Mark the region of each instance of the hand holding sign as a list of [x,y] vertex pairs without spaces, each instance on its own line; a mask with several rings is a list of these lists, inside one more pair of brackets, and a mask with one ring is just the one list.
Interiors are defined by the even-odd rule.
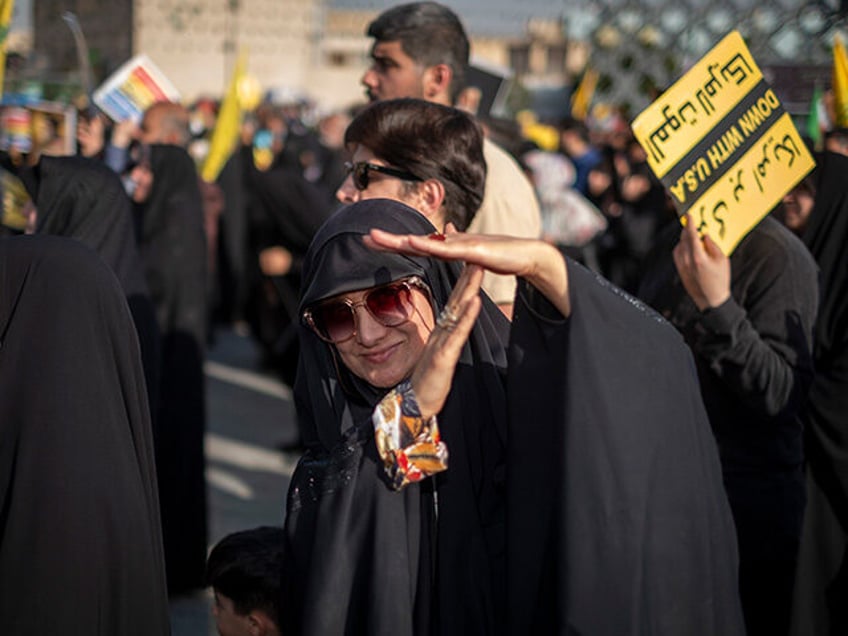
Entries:
[[700,311],[722,305],[731,295],[730,287],[731,273],[730,261],[707,233],[700,238],[697,227],[689,214],[686,219],[679,242],[673,251],[674,262],[685,289]]

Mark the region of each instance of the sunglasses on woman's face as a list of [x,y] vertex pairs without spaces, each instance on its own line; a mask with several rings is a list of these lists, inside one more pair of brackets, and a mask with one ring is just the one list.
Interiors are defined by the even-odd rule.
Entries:
[[402,170],[365,162],[355,162],[357,163],[345,162],[345,168],[348,173],[352,175],[354,185],[357,190],[362,191],[366,190],[369,186],[370,181],[369,176],[369,171],[372,171],[408,181],[421,181],[421,179],[411,173]]
[[374,288],[367,292],[361,302],[354,302],[346,298],[334,299],[319,303],[308,308],[304,312],[303,317],[306,322],[321,339],[330,343],[340,343],[352,338],[356,333],[355,307],[364,306],[368,312],[377,322],[385,327],[396,327],[409,320],[415,310],[412,298],[412,288],[417,287],[429,293],[428,287],[418,276],[412,277]]

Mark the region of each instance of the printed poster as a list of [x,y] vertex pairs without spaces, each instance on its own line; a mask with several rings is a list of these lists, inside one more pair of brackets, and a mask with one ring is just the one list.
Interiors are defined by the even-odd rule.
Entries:
[[646,151],[649,165],[668,190],[680,215],[691,214],[701,233],[708,233],[726,255],[730,255],[739,242],[816,164],[791,119],[758,68],[740,34],[733,30],[691,69],[633,121],[632,126],[635,136]]
[[0,206],[0,225],[22,232],[27,228],[27,221],[28,207],[31,203],[31,199],[23,183],[14,175],[4,169],[0,168],[0,193],[2,197],[2,206]]
[[55,102],[38,101],[22,105],[1,105],[0,110],[0,150],[12,153],[59,156],[76,154],[76,110],[72,107]]
[[119,68],[94,92],[93,102],[114,121],[118,122],[130,119],[140,122],[143,112],[153,103],[161,101],[179,102],[180,96],[175,87],[154,63],[144,53],[134,57]]

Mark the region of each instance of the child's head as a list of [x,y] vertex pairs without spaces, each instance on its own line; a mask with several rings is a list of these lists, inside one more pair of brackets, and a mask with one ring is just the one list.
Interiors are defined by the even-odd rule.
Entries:
[[259,527],[252,529],[233,533],[223,538],[212,550],[207,560],[206,581],[213,589],[215,597],[213,610],[219,634],[223,636],[270,636],[279,634],[279,608],[283,553],[284,530],[274,527]]

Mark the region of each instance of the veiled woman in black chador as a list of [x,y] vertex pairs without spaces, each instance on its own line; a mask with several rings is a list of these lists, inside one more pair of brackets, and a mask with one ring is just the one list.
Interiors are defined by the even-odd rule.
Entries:
[[161,373],[158,411],[155,418],[154,434],[169,592],[173,595],[202,589],[207,545],[207,520],[203,446],[205,426],[205,388],[203,370],[207,328],[207,256],[202,201],[194,161],[183,148],[169,145],[152,145],[149,149],[149,165],[138,164],[131,173],[138,184],[133,195],[140,253],[146,279],[162,336]]
[[48,236],[22,236],[0,239],[0,633],[19,636],[58,634],[165,636],[170,630],[150,420],[137,338],[124,295],[115,276],[92,250],[71,239]]
[[[304,262],[302,354],[295,395],[306,451],[291,481],[286,515],[287,547],[283,620],[291,633],[312,634],[742,634],[733,527],[722,488],[716,448],[702,407],[690,354],[672,327],[639,303],[539,241],[451,233],[439,235],[424,217],[398,202],[374,198],[339,210],[318,232]],[[515,319],[511,326],[479,288],[483,267],[520,276]]]
[[80,157],[43,156],[34,167],[18,169],[37,209],[35,233],[63,236],[77,240],[95,250],[116,275],[127,298],[139,338],[152,417],[156,415],[160,361],[160,334],[144,275],[134,233],[131,203],[117,174],[101,162]]
[[845,179],[848,168],[848,156],[825,151],[817,160],[815,202],[801,236],[820,268],[821,302],[816,324],[814,347],[815,373],[809,395],[801,414],[805,438],[807,500],[794,590],[792,635],[839,634],[848,631],[848,528],[848,249],[848,186]]

